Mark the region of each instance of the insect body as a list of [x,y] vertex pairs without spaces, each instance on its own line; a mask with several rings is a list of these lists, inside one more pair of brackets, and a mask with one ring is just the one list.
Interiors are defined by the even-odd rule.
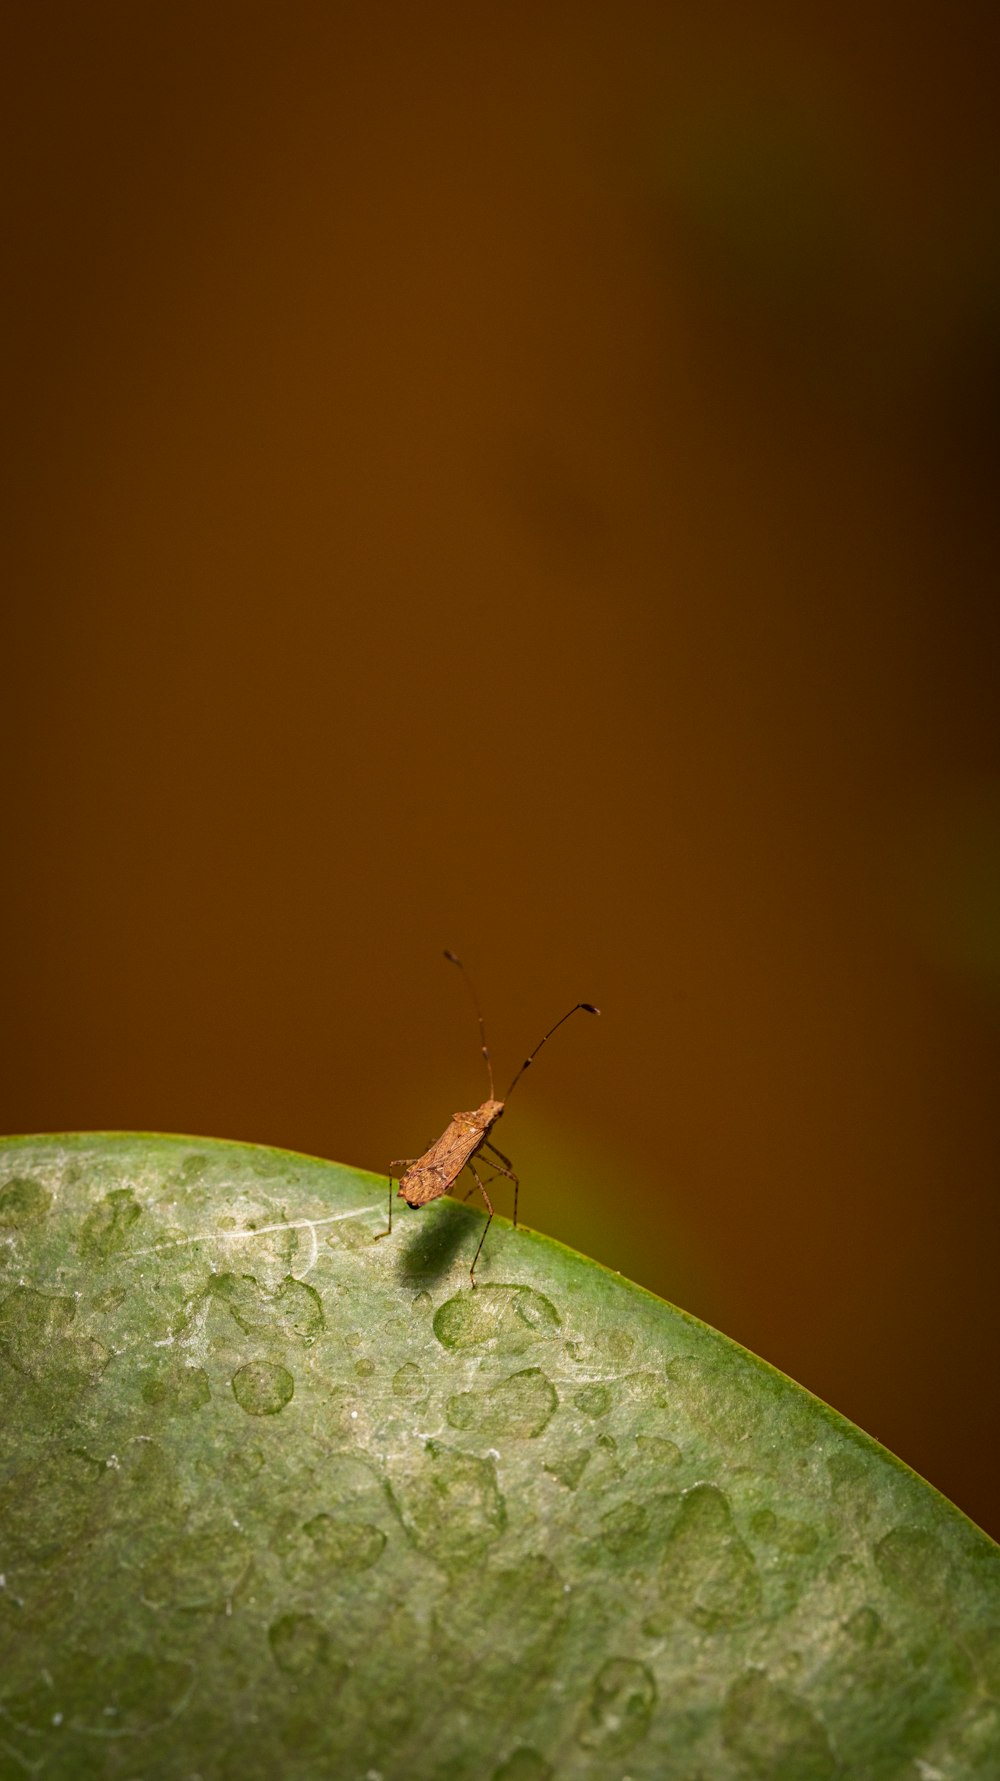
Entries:
[[[392,1184],[396,1170],[403,1168],[397,1193],[415,1210],[448,1192],[466,1167],[473,1176],[475,1185],[483,1195],[489,1215],[470,1269],[470,1280],[475,1287],[475,1267],[495,1211],[473,1158],[486,1151],[492,1172],[487,1181],[503,1176],[514,1184],[513,1222],[516,1229],[519,1181],[508,1158],[490,1142],[489,1134],[505,1110],[505,1105],[522,1074],[558,1027],[580,1009],[597,1015],[600,1011],[590,1003],[577,1003],[544,1036],[518,1069],[504,1100],[496,1100],[491,1059],[486,1042],[483,1019],[471,980],[466,974],[479,1022],[482,1052],[489,1077],[490,1096],[478,1109],[455,1113],[443,1134],[419,1158],[397,1159],[390,1164],[388,1229],[378,1237],[389,1236],[392,1228]],[[447,950],[444,957],[464,971],[460,960]]]

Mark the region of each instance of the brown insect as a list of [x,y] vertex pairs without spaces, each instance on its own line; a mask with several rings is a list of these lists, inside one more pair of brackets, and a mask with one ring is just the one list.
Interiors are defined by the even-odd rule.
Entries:
[[479,1187],[489,1214],[470,1268],[470,1281],[475,1288],[474,1270],[495,1211],[473,1159],[479,1153],[486,1150],[493,1173],[487,1180],[502,1176],[514,1183],[513,1225],[517,1227],[518,1178],[508,1158],[490,1142],[489,1134],[502,1115],[515,1085],[549,1038],[574,1013],[582,1009],[596,1015],[601,1011],[586,1001],[576,1004],[546,1033],[519,1068],[503,1100],[496,1100],[491,1058],[487,1044],[483,1018],[475,988],[460,959],[446,949],[444,956],[462,970],[471,994],[480,1029],[481,1047],[489,1078],[489,1096],[478,1109],[455,1113],[443,1134],[418,1158],[396,1159],[390,1164],[387,1232],[379,1233],[375,1241],[392,1234],[393,1180],[398,1169],[403,1168],[396,1197],[402,1197],[413,1210],[447,1193],[466,1167],[476,1183],[465,1198]]

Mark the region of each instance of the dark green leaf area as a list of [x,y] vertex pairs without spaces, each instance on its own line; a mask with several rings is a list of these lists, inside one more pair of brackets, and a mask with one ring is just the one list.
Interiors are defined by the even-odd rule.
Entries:
[[0,1781],[192,1781],[557,1781],[995,1781],[1000,1772],[1000,1554],[925,1483],[833,1412],[721,1336],[555,1243],[494,1221],[470,1290],[467,1271],[483,1222],[475,1210],[444,1200],[396,1223],[384,1242],[383,1181],[285,1152],[184,1138],[82,1137],[0,1143]]

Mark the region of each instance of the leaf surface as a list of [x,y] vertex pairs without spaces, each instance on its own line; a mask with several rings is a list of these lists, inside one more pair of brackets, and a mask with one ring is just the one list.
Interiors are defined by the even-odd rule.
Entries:
[[471,1291],[467,1275],[482,1216],[450,1200],[399,1217],[385,1242],[385,1183],[365,1174],[286,1152],[204,1139],[86,1134],[0,1143],[0,1777],[163,1779],[517,1781],[586,1776],[594,1781],[959,1781],[1000,1775],[1000,1551],[932,1488],[826,1406],[713,1330],[554,1242],[495,1220]]

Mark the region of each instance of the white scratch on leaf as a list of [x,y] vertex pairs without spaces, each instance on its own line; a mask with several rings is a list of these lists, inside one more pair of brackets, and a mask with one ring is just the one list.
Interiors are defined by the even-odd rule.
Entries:
[[318,1257],[318,1240],[315,1233],[318,1226],[329,1225],[369,1214],[371,1207],[362,1207],[316,1219],[303,1218],[238,1230],[213,1230],[167,1240],[144,1249],[130,1251],[121,1259],[132,1260],[200,1243],[215,1242],[226,1244],[254,1240],[268,1235],[297,1230],[307,1230],[311,1233],[313,1253],[305,1272],[309,1272]]

